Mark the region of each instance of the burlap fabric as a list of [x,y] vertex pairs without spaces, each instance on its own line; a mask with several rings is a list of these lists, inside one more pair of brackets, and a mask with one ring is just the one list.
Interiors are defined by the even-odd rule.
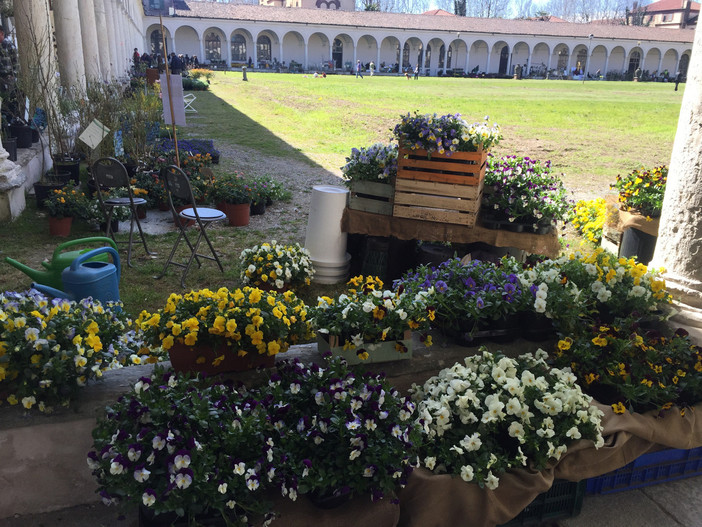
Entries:
[[511,471],[501,476],[499,487],[492,492],[448,475],[435,475],[423,469],[414,470],[407,487],[400,492],[400,526],[405,527],[490,527],[507,522],[516,516],[539,494],[548,490],[556,478],[576,481],[601,475],[624,466],[643,454],[667,447],[686,449],[702,446],[702,419],[697,419],[697,413],[702,411],[702,402],[681,417],[676,407],[660,415],[656,413],[615,415],[610,408],[598,404],[605,414],[604,423],[605,446],[597,450],[590,442],[580,441],[572,445],[558,463],[541,472],[525,469]]
[[519,233],[496,229],[487,229],[478,225],[473,227],[380,215],[345,208],[340,225],[342,232],[361,234],[383,237],[393,237],[403,240],[444,241],[459,243],[482,242],[495,247],[512,247],[524,250],[532,254],[541,254],[553,258],[557,257],[561,249],[556,231],[543,235],[528,233]]

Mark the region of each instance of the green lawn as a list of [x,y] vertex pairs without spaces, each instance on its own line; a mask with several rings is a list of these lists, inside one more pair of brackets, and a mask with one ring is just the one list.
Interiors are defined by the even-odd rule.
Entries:
[[231,104],[242,119],[234,123],[212,123],[215,130],[220,130],[237,144],[259,150],[266,155],[285,156],[297,151],[328,170],[337,172],[351,148],[390,141],[391,131],[401,114],[417,111],[421,113],[458,113],[471,122],[488,116],[503,127],[504,140],[494,152],[501,155],[518,154],[551,161],[556,170],[563,172],[566,184],[579,197],[601,195],[618,174],[638,167],[669,163],[683,92],[674,92],[672,84],[662,83],[490,80],[450,78],[421,78],[417,81],[395,76],[366,77],[362,80],[350,75],[331,75],[326,78],[285,74],[250,73],[244,83],[239,72],[217,73],[211,88],[219,103]]

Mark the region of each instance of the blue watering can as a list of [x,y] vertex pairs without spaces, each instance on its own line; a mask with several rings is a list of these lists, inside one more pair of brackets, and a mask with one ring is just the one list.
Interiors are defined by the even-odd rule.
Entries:
[[[32,283],[33,288],[43,293],[53,297],[79,301],[85,298],[90,297],[102,303],[110,301],[119,301],[120,259],[116,250],[111,247],[102,247],[82,254],[75,258],[69,267],[63,270],[61,277],[65,292],[42,284]],[[103,253],[109,253],[112,257],[114,263],[97,261],[93,258]]]

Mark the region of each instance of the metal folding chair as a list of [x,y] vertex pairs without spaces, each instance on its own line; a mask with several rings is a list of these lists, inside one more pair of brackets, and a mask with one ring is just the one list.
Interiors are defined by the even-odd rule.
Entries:
[[192,105],[192,103],[196,100],[196,96],[191,93],[187,93],[189,94],[184,95],[183,99],[184,101],[184,111],[187,112],[192,112],[197,113],[197,111]]
[[[181,287],[185,288],[185,279],[194,259],[200,268],[201,264],[199,258],[212,260],[216,262],[221,272],[223,272],[223,267],[215,250],[206,232],[207,227],[214,222],[226,219],[226,214],[216,209],[197,206],[192,191],[188,177],[179,167],[172,165],[162,169],[161,174],[167,193],[170,207],[174,217],[175,223],[179,230],[179,235],[168,258],[161,274],[155,278],[162,278],[170,265],[175,265],[184,269],[181,279]],[[182,239],[190,249],[190,255],[186,263],[176,262],[172,260]],[[187,223],[195,221],[199,234],[194,244],[190,240],[186,232]],[[198,253],[199,245],[204,238],[212,255]],[[176,212],[174,198],[186,203],[186,208]]]
[[[146,199],[134,197],[130,185],[129,175],[124,165],[117,159],[106,157],[97,160],[92,166],[92,174],[100,206],[106,219],[105,235],[111,237],[116,243],[127,244],[127,262],[129,267],[132,267],[131,258],[135,223],[138,229],[141,240],[148,255],[157,254],[149,251],[145,237],[138,216],[136,206],[146,204]],[[128,240],[117,240],[112,229],[112,216],[116,207],[124,207],[130,210],[130,230]],[[126,189],[127,197],[117,197],[103,196],[103,192],[113,189]]]

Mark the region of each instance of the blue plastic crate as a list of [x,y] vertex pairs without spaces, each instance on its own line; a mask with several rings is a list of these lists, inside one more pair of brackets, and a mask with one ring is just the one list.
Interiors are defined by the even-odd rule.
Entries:
[[556,479],[549,490],[537,496],[517,517],[499,527],[519,527],[539,524],[545,521],[572,517],[578,515],[581,510],[586,487],[585,480],[577,482]]
[[667,449],[656,452],[644,454],[626,466],[606,474],[587,480],[587,494],[606,494],[650,486],[679,479],[702,475],[702,447],[688,450],[678,449]]

